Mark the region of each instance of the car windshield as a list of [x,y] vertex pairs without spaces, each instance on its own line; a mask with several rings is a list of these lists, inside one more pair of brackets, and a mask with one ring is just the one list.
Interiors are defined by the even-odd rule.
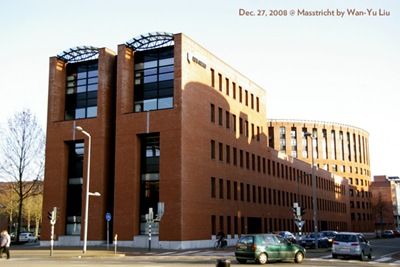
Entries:
[[335,241],[346,242],[357,242],[357,239],[355,235],[337,235],[336,234]]
[[238,241],[238,243],[251,244],[255,241],[253,241],[253,236],[242,236]]

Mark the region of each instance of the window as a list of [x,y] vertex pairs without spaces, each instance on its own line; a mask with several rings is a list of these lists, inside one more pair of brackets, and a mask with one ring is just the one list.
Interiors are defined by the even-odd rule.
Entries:
[[98,80],[98,60],[92,60],[76,63],[67,64],[67,75],[65,111],[65,119],[68,120],[97,117]]
[[237,129],[236,122],[236,115],[232,115],[233,125],[233,130],[235,133]]
[[219,153],[219,160],[222,161],[223,161],[223,145],[220,141],[219,145],[219,149],[218,147]]
[[215,105],[213,104],[211,104],[210,109],[211,122],[215,123]]
[[229,96],[229,84],[230,82],[228,78],[224,79],[226,80],[226,95]]
[[211,69],[211,86],[214,87],[215,87],[215,73],[214,69]]
[[213,140],[211,140],[211,148],[210,146],[211,152],[211,159],[215,159],[215,141]]
[[229,129],[230,129],[230,112],[228,111],[226,111],[226,128]]
[[223,112],[222,108],[218,108],[218,117],[219,125],[222,126],[223,124]]
[[164,48],[135,52],[135,67],[134,98],[134,108],[136,112],[173,108],[174,82],[174,54],[173,47],[166,47]]
[[215,177],[211,177],[211,198],[215,198],[216,196],[216,181]]
[[[160,137],[159,132],[155,134],[147,134],[139,136],[141,140],[140,171],[141,178],[140,189],[140,233],[145,234],[147,229],[146,224],[145,216],[148,212],[150,207],[155,208],[154,213],[157,214],[157,204],[159,201],[160,175],[159,176],[160,164]],[[155,233],[158,233],[158,221],[155,225]]]
[[223,179],[219,179],[219,198],[222,199],[224,198],[224,190],[223,183]]
[[70,143],[69,146],[68,169],[67,202],[66,215],[66,235],[80,235],[81,228],[82,210],[81,212],[82,202],[82,194],[83,176],[84,154],[84,142],[78,142],[76,143]]
[[233,149],[233,163],[236,167],[237,165],[237,149],[235,146]]
[[228,145],[226,145],[226,162],[229,163],[230,163],[230,146]]

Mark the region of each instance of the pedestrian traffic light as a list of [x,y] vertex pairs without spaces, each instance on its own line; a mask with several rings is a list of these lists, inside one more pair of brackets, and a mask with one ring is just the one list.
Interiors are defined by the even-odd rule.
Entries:
[[301,207],[300,210],[300,216],[303,216],[305,213],[305,208]]
[[50,211],[52,212],[48,212],[48,217],[47,215],[48,219],[53,220],[55,219],[54,212],[55,211]]

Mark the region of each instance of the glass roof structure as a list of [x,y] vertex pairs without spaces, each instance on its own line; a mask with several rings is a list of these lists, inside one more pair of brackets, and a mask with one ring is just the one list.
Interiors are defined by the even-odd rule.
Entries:
[[69,63],[74,62],[79,62],[88,60],[97,59],[98,57],[98,49],[97,47],[89,46],[80,46],[72,48],[71,48],[62,52],[57,55],[57,58]]
[[153,33],[148,33],[145,35],[141,35],[130,40],[126,42],[126,45],[131,48],[135,51],[141,51],[148,50],[156,48],[165,47],[174,45],[174,37],[172,33],[162,32],[155,32]]

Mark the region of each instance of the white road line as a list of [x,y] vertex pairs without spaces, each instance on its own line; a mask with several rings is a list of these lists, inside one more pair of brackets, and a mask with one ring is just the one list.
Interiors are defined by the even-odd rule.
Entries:
[[393,258],[387,257],[383,257],[375,260],[373,261],[380,262],[384,262],[389,261]]

